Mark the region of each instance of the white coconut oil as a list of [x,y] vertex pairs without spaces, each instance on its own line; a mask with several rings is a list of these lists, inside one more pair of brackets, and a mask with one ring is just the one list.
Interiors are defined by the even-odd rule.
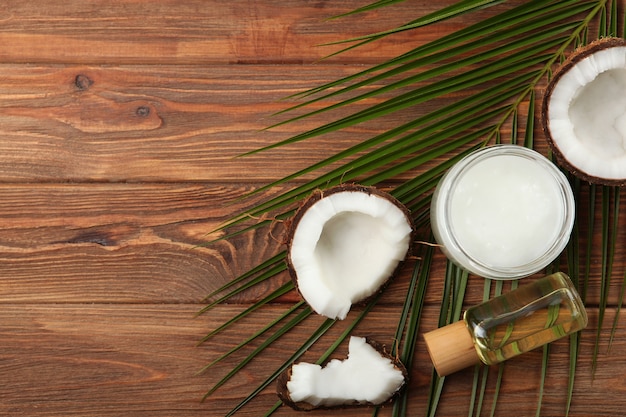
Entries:
[[441,180],[433,196],[431,211],[431,220],[435,237],[445,254],[454,262],[473,273],[487,278],[500,279],[515,279],[537,272],[556,258],[568,242],[574,218],[574,203],[572,191],[565,177],[551,162],[535,151],[517,145],[499,145],[481,149],[467,156],[452,168]]

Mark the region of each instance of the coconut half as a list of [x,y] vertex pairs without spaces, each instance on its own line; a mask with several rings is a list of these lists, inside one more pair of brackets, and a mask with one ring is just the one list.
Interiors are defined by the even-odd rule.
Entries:
[[564,63],[554,75],[548,86],[543,100],[542,117],[543,128],[549,143],[559,163],[574,174],[589,182],[608,185],[626,185],[626,40],[619,38],[604,38],[575,51]]
[[349,352],[346,360],[333,359],[323,367],[316,364],[302,362],[295,364],[279,376],[277,383],[277,392],[282,401],[296,410],[310,410],[318,408],[329,408],[359,405],[377,405],[386,402],[399,392],[406,382],[408,373],[403,364],[386,353],[383,346],[369,339],[352,336],[349,341]]
[[289,230],[287,261],[292,278],[300,294],[313,310],[319,314],[333,319],[344,319],[353,304],[361,302],[379,291],[394,274],[402,260],[406,258],[411,242],[412,224],[408,210],[390,195],[375,188],[356,185],[342,185],[326,190],[316,192],[303,204],[294,217]]

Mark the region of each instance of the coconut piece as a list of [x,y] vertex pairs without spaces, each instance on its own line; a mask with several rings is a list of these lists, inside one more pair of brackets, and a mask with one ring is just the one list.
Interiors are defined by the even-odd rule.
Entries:
[[318,408],[330,408],[360,405],[377,405],[388,401],[399,392],[406,382],[408,373],[403,364],[385,351],[383,346],[374,341],[361,337],[352,336],[349,341],[349,352],[346,360],[333,359],[324,366],[303,362],[295,364],[279,376],[277,386],[277,392],[282,401],[296,410],[310,410]]
[[546,90],[544,97],[541,117],[544,131],[558,162],[569,171],[588,182],[609,185],[626,185],[626,40],[619,38],[604,38],[575,51],[555,73]]
[[375,188],[356,185],[341,185],[328,190],[315,192],[299,209],[292,221],[287,242],[288,248],[287,261],[292,278],[300,294],[316,313],[335,319],[344,319],[353,304],[362,302],[380,290],[394,274],[402,260],[406,258],[411,243],[412,225],[408,210],[390,195]]

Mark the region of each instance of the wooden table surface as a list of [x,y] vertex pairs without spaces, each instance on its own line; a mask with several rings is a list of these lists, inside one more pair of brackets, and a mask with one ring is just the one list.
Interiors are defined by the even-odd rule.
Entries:
[[[78,1],[4,0],[0,20],[0,416],[222,416],[280,365],[321,321],[313,316],[260,358],[249,364],[204,403],[200,401],[205,392],[237,363],[237,357],[198,375],[198,370],[289,307],[296,298],[292,293],[200,346],[195,345],[206,334],[287,278],[282,275],[197,318],[205,295],[282,249],[280,243],[264,230],[206,247],[196,248],[221,221],[282,190],[277,188],[252,200],[237,200],[246,192],[306,166],[398,122],[407,113],[326,137],[245,158],[233,157],[317,125],[321,118],[261,131],[275,120],[271,114],[286,107],[283,97],[354,72],[436,38],[493,11],[484,11],[416,32],[409,32],[322,62],[318,60],[336,49],[314,45],[383,30],[452,2],[413,0],[363,16],[324,20],[369,1],[248,0]],[[626,389],[626,332],[621,315],[610,352],[610,325],[615,317],[624,267],[624,227],[620,227],[614,272],[599,348],[596,373],[592,375],[592,360],[598,320],[600,251],[595,244],[588,300],[590,323],[582,335],[571,416],[623,415]],[[495,416],[534,416],[538,404],[542,350],[507,362]],[[391,284],[382,301],[355,331],[390,345],[407,285],[408,269]],[[569,345],[564,339],[551,345],[541,415],[565,415]],[[468,416],[473,370],[448,377],[438,412],[442,416]],[[420,340],[411,374],[409,415],[424,415],[432,367]],[[437,252],[421,327],[425,331],[436,327],[445,261]],[[236,415],[259,416],[277,401],[272,386]],[[482,415],[489,415],[498,370],[492,369],[487,383]],[[468,306],[482,299],[482,279],[471,277],[466,300]],[[311,416],[370,416],[370,407],[334,412],[312,412]],[[304,355],[313,362],[326,348],[339,328]],[[283,407],[275,416],[296,415]]]

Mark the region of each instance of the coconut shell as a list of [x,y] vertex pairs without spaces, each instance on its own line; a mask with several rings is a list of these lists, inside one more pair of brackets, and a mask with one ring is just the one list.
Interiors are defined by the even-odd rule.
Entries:
[[541,113],[541,119],[542,127],[548,143],[559,164],[574,175],[589,183],[613,186],[619,186],[626,185],[626,178],[620,179],[611,179],[595,177],[583,171],[578,167],[572,164],[564,155],[558,144],[552,137],[549,126],[549,101],[555,87],[563,75],[565,74],[580,61],[589,56],[606,48],[626,46],[626,39],[611,37],[599,39],[584,46],[578,48],[557,68],[544,93],[543,97]]
[[[319,189],[315,191],[306,199],[302,203],[292,218],[287,221],[287,227],[285,243],[288,249],[290,248],[297,227],[301,219],[309,208],[321,199],[336,193],[345,192],[361,192],[370,195],[375,195],[388,200],[398,207],[405,215],[408,223],[415,232],[411,214],[407,207],[405,206],[394,197],[388,193],[372,186],[366,186],[352,183],[339,185],[323,190]],[[391,275],[381,287],[371,296],[356,302],[355,305],[364,304],[377,294],[381,292],[398,273],[405,261],[399,263]],[[289,273],[292,281],[301,298],[306,302],[299,290],[297,273],[292,263],[289,250],[288,250],[286,260]],[[413,236],[412,235],[405,260],[412,251]]]
[[[381,404],[363,403],[355,402],[333,407],[327,407],[323,406],[317,407],[305,402],[296,402],[292,401],[289,395],[289,391],[287,385],[291,377],[292,365],[278,376],[277,380],[276,391],[278,396],[284,404],[298,411],[311,411],[317,409],[338,409],[362,406],[372,406]],[[394,398],[398,396],[407,384],[409,376],[407,369],[401,361],[396,357],[387,352],[385,345],[366,337],[366,342],[382,355],[382,357],[390,359],[396,369],[400,370],[404,377],[404,383],[385,403],[392,402]]]

